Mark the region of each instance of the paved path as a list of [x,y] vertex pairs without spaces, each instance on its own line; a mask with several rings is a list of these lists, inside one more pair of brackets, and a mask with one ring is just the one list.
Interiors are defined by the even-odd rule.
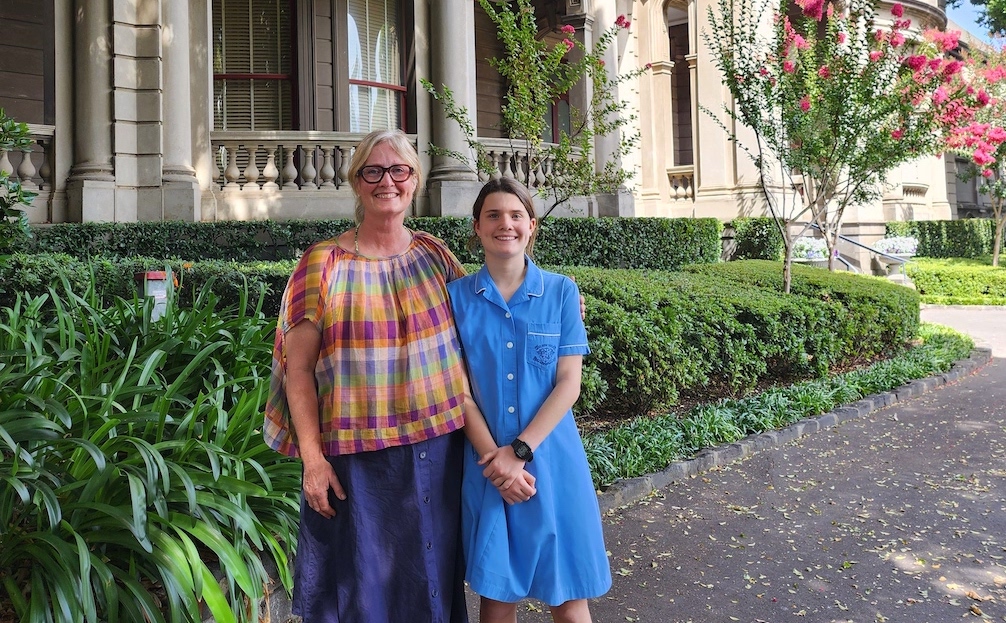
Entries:
[[[1006,359],[995,359],[976,373],[922,395],[661,489],[643,501],[616,510],[605,517],[605,532],[616,582],[609,594],[591,603],[595,622],[714,623],[848,622],[943,623],[960,620],[1006,621]],[[1006,355],[1006,310],[926,308],[922,318],[965,330],[1000,356]],[[518,619],[523,622],[551,620],[540,604],[524,603]]]

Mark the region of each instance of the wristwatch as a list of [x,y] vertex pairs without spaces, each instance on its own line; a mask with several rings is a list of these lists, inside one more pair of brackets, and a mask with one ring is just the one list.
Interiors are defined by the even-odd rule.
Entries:
[[527,463],[533,462],[533,453],[529,445],[521,439],[517,438],[511,443],[511,445],[517,458]]

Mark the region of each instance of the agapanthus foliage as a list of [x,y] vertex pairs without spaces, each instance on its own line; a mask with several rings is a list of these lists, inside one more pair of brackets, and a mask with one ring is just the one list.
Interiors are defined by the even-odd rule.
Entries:
[[785,245],[784,283],[788,291],[792,241],[806,231],[790,231],[794,221],[820,227],[830,251],[836,247],[845,209],[881,199],[888,173],[901,164],[942,151],[946,128],[961,126],[981,105],[979,94],[965,83],[964,63],[947,54],[957,47],[957,34],[929,31],[919,36],[898,3],[881,19],[872,0],[852,0],[839,6],[824,0],[798,0],[793,4],[764,0],[722,0],[709,13],[711,31],[704,35],[734,100],[725,110],[728,117],[753,131],[754,145],[728,129],[732,139],[749,152],[757,165],[766,201],[782,232]]
[[965,177],[978,177],[978,191],[989,199],[996,225],[991,264],[998,267],[1004,226],[1006,222],[1006,81],[1006,49],[1000,48],[986,51],[979,50],[972,52],[970,58],[972,67],[971,74],[972,87],[987,105],[976,112],[973,118],[953,129],[948,138],[948,146],[954,151],[970,158],[974,166],[971,175]]

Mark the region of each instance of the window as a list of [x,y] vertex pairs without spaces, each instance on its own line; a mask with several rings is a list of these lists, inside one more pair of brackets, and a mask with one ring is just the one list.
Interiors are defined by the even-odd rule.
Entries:
[[402,84],[399,3],[395,0],[348,0],[348,67],[350,132],[368,132],[375,129],[397,128],[403,125],[404,100],[407,89]]
[[214,128],[218,130],[286,130],[295,128],[294,108],[295,79],[294,81],[292,35],[293,7],[289,0],[213,0],[213,106]]
[[571,116],[568,95],[563,95],[551,104],[545,120],[546,126],[543,133],[542,139],[546,142],[558,143],[562,133],[568,136],[571,132]]

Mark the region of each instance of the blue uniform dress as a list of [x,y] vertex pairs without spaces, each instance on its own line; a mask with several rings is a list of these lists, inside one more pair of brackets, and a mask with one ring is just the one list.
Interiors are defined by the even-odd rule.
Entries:
[[[529,596],[554,606],[573,599],[592,598],[605,594],[612,582],[603,539],[599,510],[580,435],[570,410],[534,453],[534,460],[525,467],[536,478],[537,494],[526,502],[507,506],[496,489],[483,475],[474,447],[467,440],[462,491],[462,528],[467,580],[477,594],[503,602],[514,602]],[[578,287],[567,277],[541,270],[528,258],[526,278],[508,302],[504,301],[486,268],[448,284],[451,303],[468,367],[473,393],[498,446],[509,445],[532,420],[555,385],[558,356],[588,354],[586,331],[580,316]]]

